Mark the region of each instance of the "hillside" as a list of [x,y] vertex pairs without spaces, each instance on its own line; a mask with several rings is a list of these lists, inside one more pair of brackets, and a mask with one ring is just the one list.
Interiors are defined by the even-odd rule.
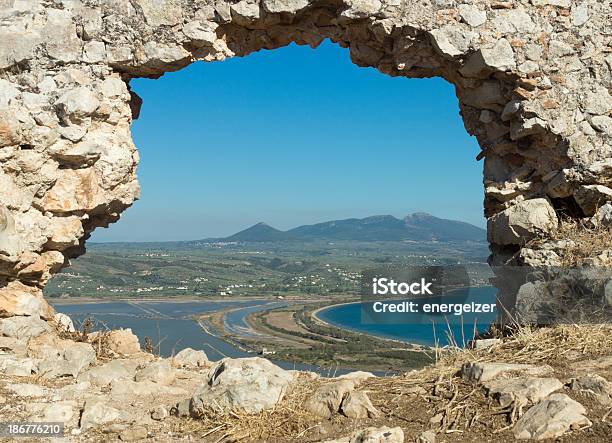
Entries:
[[260,222],[246,229],[224,239],[225,241],[232,242],[270,242],[286,240],[289,236],[284,232],[272,227],[266,223]]
[[358,241],[439,241],[443,242],[466,241],[486,241],[486,231],[478,227],[465,222],[439,218],[426,213],[414,213],[402,219],[389,215],[383,215],[373,216],[361,219],[355,218],[336,220],[309,225],[300,226],[283,232],[264,223],[259,223],[233,235],[217,240],[231,242],[264,242],[287,241],[339,240]]
[[483,341],[473,349],[438,349],[437,363],[402,375],[377,377],[368,372],[354,372],[336,377],[331,367],[327,378],[311,372],[286,371],[264,358],[256,357],[210,361],[204,351],[186,348],[169,358],[161,358],[142,350],[138,338],[128,329],[92,333],[77,332],[67,315],[47,322],[36,317],[23,316],[0,319],[0,330],[12,332],[3,339],[5,370],[0,371],[0,393],[3,413],[15,423],[61,423],[63,428],[49,429],[53,436],[66,436],[62,441],[79,442],[104,441],[163,441],[316,443],[499,442],[534,440],[604,443],[609,441],[612,361],[609,345],[610,326],[562,325],[536,330],[525,328],[510,337]]

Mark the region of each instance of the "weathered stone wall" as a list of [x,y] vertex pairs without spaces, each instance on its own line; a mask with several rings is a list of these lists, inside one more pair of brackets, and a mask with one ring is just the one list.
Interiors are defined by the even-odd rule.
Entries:
[[114,222],[139,194],[136,172],[139,157],[131,138],[130,124],[138,114],[141,100],[128,89],[132,77],[156,77],[199,60],[216,61],[295,43],[315,46],[326,38],[350,49],[351,58],[358,66],[372,66],[387,75],[413,77],[440,76],[454,84],[467,131],[478,138],[484,160],[485,211],[488,221],[493,263],[555,264],[555,249],[520,249],[533,236],[547,236],[556,228],[560,214],[575,218],[592,217],[599,206],[612,198],[612,95],[612,14],[608,1],[533,0],[484,2],[395,0],[244,0],[237,2],[205,0],[0,0],[0,313],[52,315],[41,294],[46,281],[72,258],[84,253],[84,242],[95,228]]

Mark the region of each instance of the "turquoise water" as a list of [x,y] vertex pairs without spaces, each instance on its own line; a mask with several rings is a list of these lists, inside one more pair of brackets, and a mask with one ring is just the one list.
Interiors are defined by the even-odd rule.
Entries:
[[[329,307],[318,312],[317,316],[322,320],[337,327],[397,340],[425,345],[433,345],[437,342],[441,347],[452,343],[452,336],[457,345],[462,346],[473,337],[475,329],[480,332],[484,331],[496,319],[497,313],[464,314],[463,316],[450,315],[402,314],[390,314],[378,317],[378,321],[372,320],[362,308],[361,302]],[[495,303],[497,290],[493,287],[482,287],[457,290],[439,299],[446,303]]]

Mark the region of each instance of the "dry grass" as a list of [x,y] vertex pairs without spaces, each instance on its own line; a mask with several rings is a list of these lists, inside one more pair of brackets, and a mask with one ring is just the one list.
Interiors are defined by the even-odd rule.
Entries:
[[236,411],[226,411],[220,408],[210,408],[196,420],[188,418],[181,419],[174,422],[172,431],[183,435],[188,434],[200,440],[225,442],[242,441],[276,441],[295,440],[296,436],[303,436],[316,425],[316,418],[306,412],[302,406],[306,399],[322,382],[301,374],[299,381],[292,386],[283,399],[275,408],[256,414],[249,414]]
[[504,339],[501,343],[485,349],[479,350],[468,349],[451,352],[443,353],[437,365],[443,368],[456,367],[467,361],[501,361],[511,363],[546,364],[558,366],[560,362],[565,360],[565,355],[570,355],[574,358],[595,358],[611,354],[610,345],[610,337],[612,337],[612,325],[608,324],[581,325],[574,324],[570,325],[557,325],[541,328],[528,326],[516,327],[512,335]]
[[583,222],[573,219],[565,219],[560,222],[559,228],[551,235],[552,240],[572,240],[559,254],[563,266],[577,266],[581,265],[584,259],[590,257],[594,257],[602,253],[607,249],[612,248],[612,226],[606,227],[590,227]]
[[[462,379],[458,371],[465,362],[482,361],[550,365],[560,381],[575,375],[577,363],[588,362],[612,355],[609,345],[612,329],[611,325],[556,325],[545,328],[516,327],[513,335],[504,338],[502,342],[486,349],[440,349],[438,362],[434,365],[398,376],[373,378],[365,381],[359,390],[366,392],[381,415],[375,418],[355,420],[336,414],[329,420],[312,416],[301,407],[312,392],[327,380],[300,373],[300,380],[291,387],[284,398],[274,409],[257,414],[248,414],[238,411],[229,412],[218,408],[210,408],[198,419],[173,417],[152,425],[151,431],[162,441],[175,441],[186,438],[194,441],[211,442],[312,442],[342,437],[369,426],[401,426],[409,442],[426,429],[435,430],[444,442],[471,442],[494,441],[500,443],[514,441],[511,428],[524,411],[519,404],[503,408],[486,395],[483,387]],[[605,410],[583,398],[577,398],[589,409],[589,417],[595,423],[591,429],[576,431],[559,440],[565,442],[588,440],[596,442],[607,441],[609,425]],[[108,439],[108,434],[91,434],[87,435],[93,442]],[[33,383],[44,384],[43,380],[32,379]],[[0,385],[0,394],[9,396]]]
[[445,436],[446,441],[514,441],[510,428],[524,412],[520,404],[502,408],[486,396],[483,388],[462,379],[458,373],[464,362],[483,361],[550,365],[561,379],[572,373],[572,362],[592,360],[612,354],[609,347],[612,325],[558,325],[545,328],[517,328],[514,335],[505,338],[503,342],[483,350],[442,349],[437,364],[399,376],[368,379],[359,389],[366,392],[382,415],[374,419],[352,420],[337,414],[331,420],[320,419],[309,414],[301,407],[308,396],[325,381],[301,375],[299,382],[274,409],[257,414],[248,414],[211,409],[198,420],[186,418],[171,421],[171,432],[177,435],[189,435],[201,441],[220,442],[256,441],[297,442],[319,441],[349,435],[352,431],[369,426],[401,426],[407,436],[414,437],[424,430],[433,429]]
[[546,328],[521,327],[516,329],[514,334],[492,347],[480,350],[464,349],[452,349],[441,352],[438,363],[420,371],[414,371],[400,377],[373,379],[366,383],[368,389],[374,392],[375,405],[385,412],[388,417],[402,417],[407,423],[415,420],[415,410],[420,407],[427,410],[426,420],[434,416],[438,419],[428,423],[438,432],[448,436],[453,435],[461,441],[460,435],[470,429],[470,437],[475,441],[493,438],[499,441],[514,440],[508,432],[524,411],[522,405],[514,404],[506,408],[501,408],[486,397],[483,388],[463,380],[460,376],[460,368],[466,362],[501,362],[551,366],[556,376],[562,379],[575,375],[575,362],[594,361],[598,358],[611,355],[610,344],[612,325],[557,325]]

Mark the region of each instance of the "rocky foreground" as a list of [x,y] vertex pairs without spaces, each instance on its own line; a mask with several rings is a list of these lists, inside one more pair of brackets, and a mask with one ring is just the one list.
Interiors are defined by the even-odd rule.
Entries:
[[180,441],[281,441],[371,442],[504,441],[559,438],[563,441],[608,441],[612,423],[612,352],[609,348],[610,326],[562,326],[534,331],[524,328],[510,338],[477,341],[474,350],[444,351],[436,365],[398,377],[378,378],[367,372],[355,372],[336,378],[323,378],[313,373],[283,370],[263,358],[226,359],[210,363],[204,352],[186,348],[171,358],[160,358],[142,351],[137,338],[129,329],[86,334],[75,331],[69,318],[60,313],[50,323],[36,317],[18,316],[0,319],[0,416],[3,421],[65,422],[65,441]]

